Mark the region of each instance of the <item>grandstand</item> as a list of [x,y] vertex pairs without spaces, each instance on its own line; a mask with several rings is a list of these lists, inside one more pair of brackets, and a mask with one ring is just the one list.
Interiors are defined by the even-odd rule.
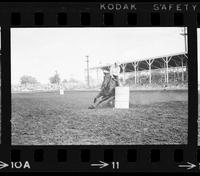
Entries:
[[[124,85],[128,85],[133,87],[135,86],[156,85],[168,87],[173,85],[177,87],[181,85],[187,86],[188,79],[187,68],[188,54],[185,52],[181,53],[178,53],[174,54],[148,58],[140,59],[127,62],[123,62],[119,64],[121,69],[120,74],[120,78],[122,81]],[[108,63],[108,65],[104,65],[96,67],[89,68],[90,72],[96,72],[96,80],[103,80],[99,78],[99,72],[105,69],[109,70],[110,66]]]

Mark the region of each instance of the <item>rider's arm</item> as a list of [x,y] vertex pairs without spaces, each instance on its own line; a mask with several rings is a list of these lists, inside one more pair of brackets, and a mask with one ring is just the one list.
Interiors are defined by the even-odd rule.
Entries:
[[110,69],[110,74],[112,78],[113,76],[113,66],[111,66]]

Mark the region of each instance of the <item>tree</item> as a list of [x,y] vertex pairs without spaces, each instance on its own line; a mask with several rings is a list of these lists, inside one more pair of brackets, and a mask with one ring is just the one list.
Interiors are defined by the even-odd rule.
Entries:
[[61,82],[63,83],[64,83],[64,84],[68,82],[67,79],[65,79]]
[[49,79],[51,84],[59,84],[60,82],[60,77],[58,73],[56,72],[54,76],[50,77],[50,79]]
[[20,83],[23,85],[32,84],[36,84],[39,82],[36,80],[37,79],[31,76],[25,75],[20,78]]
[[74,79],[76,78],[71,78],[70,77],[69,82],[74,83],[78,83],[78,80]]

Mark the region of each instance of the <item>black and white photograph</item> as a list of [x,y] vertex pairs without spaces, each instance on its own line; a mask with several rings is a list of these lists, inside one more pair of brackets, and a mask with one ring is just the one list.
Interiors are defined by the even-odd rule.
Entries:
[[[0,28],[0,100],[1,98],[1,26]],[[1,143],[1,116],[2,118],[1,113],[1,100],[0,103],[0,145]]]
[[198,53],[197,51],[198,55],[198,145],[200,145],[200,28],[198,28],[197,31],[197,43]]
[[187,144],[188,130],[188,64],[187,27],[109,27],[102,28],[94,27],[74,28],[41,28],[11,28],[11,105],[12,112],[11,121],[12,145],[176,145]]

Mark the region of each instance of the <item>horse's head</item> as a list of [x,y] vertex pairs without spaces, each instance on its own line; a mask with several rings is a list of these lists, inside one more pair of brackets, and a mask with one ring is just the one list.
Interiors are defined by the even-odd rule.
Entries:
[[108,73],[104,72],[104,78],[101,89],[108,89],[110,79],[111,79],[110,73]]
[[113,79],[112,78],[110,74],[108,73],[109,74],[104,74],[104,79],[101,90],[106,94],[109,94],[107,95],[112,94],[113,94],[116,86],[117,86],[117,84],[115,80]]

